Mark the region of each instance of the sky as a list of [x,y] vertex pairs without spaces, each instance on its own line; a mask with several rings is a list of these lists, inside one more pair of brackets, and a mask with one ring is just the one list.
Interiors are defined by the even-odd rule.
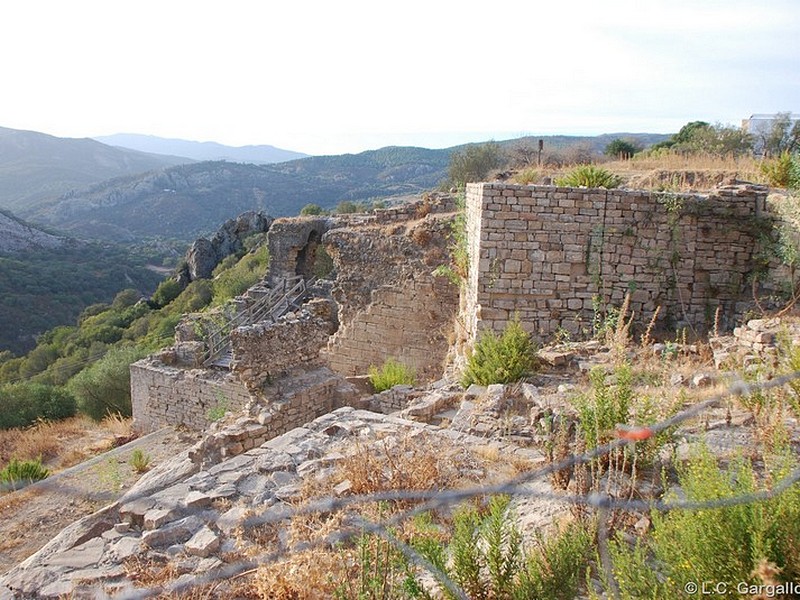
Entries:
[[622,132],[672,133],[693,119],[737,125],[752,113],[800,112],[800,2],[796,0],[594,0],[459,2],[444,0],[363,1],[357,0],[226,0],[27,0],[4,3],[0,13],[4,27],[0,39],[0,126],[38,131],[62,137],[88,137],[121,133],[136,133],[232,145],[267,144],[311,154],[338,154],[394,145],[445,147],[467,142],[551,134],[588,135]]

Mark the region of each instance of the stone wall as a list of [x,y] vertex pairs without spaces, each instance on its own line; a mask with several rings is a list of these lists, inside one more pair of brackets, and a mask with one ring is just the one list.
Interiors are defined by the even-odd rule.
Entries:
[[228,375],[227,377],[213,371],[194,369],[184,369],[168,366],[149,357],[131,365],[131,395],[135,429],[140,432],[149,432],[168,425],[182,425],[190,429],[201,431],[227,410],[238,412],[250,402],[251,396],[243,385]]
[[264,322],[238,328],[231,333],[231,342],[233,355],[231,370],[252,393],[259,393],[263,386],[291,370],[304,369],[321,365],[320,350],[324,347],[334,330],[332,307],[328,300],[316,299],[304,305],[302,309],[296,313],[290,313],[274,323]]
[[457,307],[457,288],[445,279],[424,275],[418,275],[399,284],[381,287],[372,293],[372,302],[340,328],[329,344],[325,354],[332,369],[346,376],[365,375],[371,365],[380,366],[390,357],[415,369],[418,379],[424,381],[439,378],[443,371],[443,362],[448,349],[448,339]]
[[562,328],[573,334],[590,332],[596,309],[621,305],[626,294],[631,292],[631,308],[638,322],[647,322],[660,305],[660,323],[671,328],[690,325],[698,330],[708,330],[719,307],[722,327],[731,327],[748,307],[752,277],[763,261],[763,236],[769,225],[764,215],[766,189],[754,186],[733,186],[719,189],[712,195],[681,195],[638,191],[566,188],[485,183],[467,185],[467,225],[471,266],[465,301],[467,327],[473,337],[482,328],[500,329],[517,314],[524,327],[544,339]]

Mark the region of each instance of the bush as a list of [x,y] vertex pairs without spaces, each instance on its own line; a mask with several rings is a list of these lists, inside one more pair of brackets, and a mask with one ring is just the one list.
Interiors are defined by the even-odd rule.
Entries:
[[548,539],[539,538],[533,550],[527,553],[522,543],[522,536],[515,523],[513,513],[509,510],[510,500],[509,496],[493,496],[484,512],[471,507],[460,508],[453,516],[453,535],[446,547],[434,537],[422,534],[411,540],[411,545],[464,590],[469,598],[512,598],[517,599],[542,598],[565,600],[576,597],[581,580],[589,561],[593,538],[592,533],[580,524],[572,524]]
[[617,187],[623,182],[620,178],[607,170],[593,165],[581,165],[576,167],[566,175],[556,179],[556,184],[560,186],[571,187],[606,188],[612,188]]
[[776,187],[791,189],[795,189],[800,188],[800,158],[785,151],[775,159],[764,161],[760,167],[762,172],[767,178],[770,185]]
[[[611,552],[622,598],[682,598],[686,583],[704,581],[766,583],[758,574],[768,566],[777,567],[780,581],[788,582],[797,581],[800,576],[798,545],[800,541],[800,486],[794,485],[780,494],[768,500],[700,510],[676,510],[663,514],[653,513],[653,540],[648,544],[640,542],[633,549],[620,539],[612,544]],[[750,460],[743,458],[734,459],[726,470],[720,469],[716,458],[705,448],[678,469],[679,483],[686,500],[700,502],[727,499],[764,490],[767,486],[760,484]],[[766,461],[765,468],[772,485],[789,475],[797,466],[788,443],[785,450]],[[667,500],[678,500],[674,495]],[[729,593],[735,590],[731,583]]]
[[376,393],[380,393],[397,385],[413,385],[415,382],[415,373],[413,369],[399,362],[390,357],[379,370],[376,366],[371,366],[368,371],[370,381]]
[[500,337],[491,331],[484,332],[476,344],[474,349],[468,358],[467,365],[462,377],[462,384],[466,387],[474,383],[481,385],[488,385],[496,383],[509,383],[519,380],[535,367],[535,347],[529,334],[523,330],[518,320],[513,320],[506,327]]
[[14,490],[30,483],[44,479],[49,476],[49,471],[41,464],[41,459],[21,461],[17,459],[12,459],[7,466],[0,470],[0,482],[11,485]]
[[152,297],[153,304],[157,307],[163,307],[169,304],[180,295],[183,289],[179,283],[172,277],[161,282]]
[[76,400],[66,389],[35,383],[19,383],[4,386],[0,388],[0,429],[8,429],[28,426],[40,419],[51,420],[60,420],[74,415],[76,411]]
[[304,216],[311,215],[321,215],[325,213],[323,208],[317,204],[309,203],[302,207],[299,214]]
[[143,357],[145,353],[137,347],[112,347],[104,357],[79,373],[69,381],[68,388],[75,397],[80,411],[98,422],[109,414],[118,414],[129,417],[132,413],[130,390],[130,364]]
[[448,173],[450,182],[455,185],[460,186],[485,179],[492,170],[500,167],[503,163],[503,158],[498,144],[494,142],[490,142],[483,144],[471,145],[460,151],[454,151],[451,156]]

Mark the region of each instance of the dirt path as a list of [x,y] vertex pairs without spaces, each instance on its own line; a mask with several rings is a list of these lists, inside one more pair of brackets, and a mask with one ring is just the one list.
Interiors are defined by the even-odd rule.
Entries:
[[150,459],[150,467],[174,456],[194,443],[194,438],[170,428],[163,429],[135,440],[56,474],[43,481],[18,491],[0,496],[0,574],[5,572],[41,548],[66,526],[112,502],[128,489],[141,477],[129,464],[133,450],[140,448]]

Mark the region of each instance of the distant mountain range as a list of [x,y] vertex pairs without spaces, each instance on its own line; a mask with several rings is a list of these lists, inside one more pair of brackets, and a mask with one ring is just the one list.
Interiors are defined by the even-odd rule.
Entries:
[[268,145],[251,145],[240,147],[232,147],[213,142],[198,142],[179,139],[170,139],[153,136],[137,134],[122,133],[106,136],[100,136],[93,138],[100,142],[111,146],[125,148],[155,154],[186,157],[198,161],[224,161],[258,164],[269,164],[304,158],[307,154],[283,149]]
[[[189,241],[216,230],[220,223],[248,210],[261,210],[277,217],[297,214],[305,204],[314,203],[330,209],[343,200],[359,201],[418,193],[435,188],[446,178],[451,154],[464,146],[442,149],[390,147],[353,154],[316,156],[263,165],[226,161],[193,162],[189,159],[152,154],[109,146],[91,139],[64,139],[33,132],[0,129],[0,208],[10,209],[23,219],[78,237],[115,241],[138,241],[158,237]],[[501,147],[536,147],[542,138],[547,151],[580,145],[599,153],[615,136],[633,139],[645,146],[667,138],[660,134],[608,134],[600,136],[535,136],[499,142]],[[174,146],[175,153],[186,146]],[[198,144],[173,140],[190,146]]]
[[0,128],[0,208],[8,209],[18,214],[27,213],[42,201],[59,196],[72,189],[79,189],[107,179],[124,175],[129,175],[189,162],[189,159],[148,154],[136,151],[110,147],[91,139],[60,138],[37,132]]
[[451,151],[400,147],[392,147],[353,155],[309,158],[272,165],[257,165],[226,162],[206,162],[182,165],[99,183],[80,191],[71,192],[23,214],[26,219],[65,231],[74,236],[102,239],[134,241],[158,236],[189,241],[216,230],[220,223],[248,210],[262,210],[276,217],[294,215],[307,203],[315,203],[330,209],[342,200],[359,200],[420,192],[433,188],[445,177]]

